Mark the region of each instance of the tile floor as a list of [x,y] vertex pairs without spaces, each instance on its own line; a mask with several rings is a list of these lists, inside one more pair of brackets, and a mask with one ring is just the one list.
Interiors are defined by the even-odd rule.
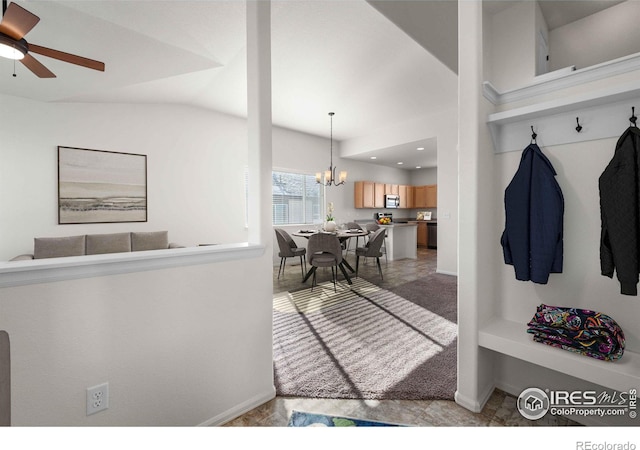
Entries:
[[[537,421],[530,421],[521,416],[516,407],[516,398],[496,389],[481,413],[473,413],[451,401],[431,400],[412,401],[406,400],[345,400],[278,397],[225,424],[226,427],[285,427],[293,410],[319,413],[417,426],[565,426],[578,424],[562,417],[549,416]],[[380,280],[374,260],[360,261],[359,275],[367,280],[384,288],[391,288],[435,272],[437,260],[437,251],[432,249],[418,249],[418,260],[381,261],[384,279]],[[274,268],[273,285],[273,293],[302,289],[300,265],[293,265],[293,259],[288,259],[285,274],[278,279],[278,266]],[[332,279],[330,270],[319,270],[318,275],[318,283]],[[355,256],[350,251],[347,256],[349,262],[355,269]],[[345,282],[341,275],[338,282]],[[308,280],[306,287],[311,286]]]
[[565,418],[548,415],[538,421],[530,421],[521,416],[516,407],[516,398],[501,391],[496,390],[481,413],[473,413],[451,401],[433,400],[346,400],[278,397],[229,422],[224,426],[233,427],[286,427],[293,410],[340,416],[413,426],[469,426],[565,426],[578,424]]

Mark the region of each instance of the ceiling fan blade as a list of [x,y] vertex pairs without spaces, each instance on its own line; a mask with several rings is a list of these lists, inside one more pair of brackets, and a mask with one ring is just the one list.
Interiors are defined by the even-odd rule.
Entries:
[[21,39],[39,22],[40,18],[13,2],[9,4],[0,24],[0,32],[1,32],[17,40]]
[[26,54],[23,59],[19,61],[24,65],[30,70],[37,76],[41,78],[56,78],[56,75],[54,74],[42,64],[30,55]]
[[105,71],[105,64],[102,62],[52,49],[29,43],[29,51],[32,52],[66,62],[73,64],[100,71]]

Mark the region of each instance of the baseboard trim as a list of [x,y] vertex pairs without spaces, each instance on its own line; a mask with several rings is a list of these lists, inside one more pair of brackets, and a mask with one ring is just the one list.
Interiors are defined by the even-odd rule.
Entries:
[[454,399],[457,404],[475,413],[480,413],[488,401],[492,394],[495,388],[495,385],[488,385],[480,396],[478,400],[473,399],[462,394],[457,390],[454,395]]
[[438,269],[437,268],[436,273],[445,275],[458,276],[457,272],[449,271],[447,271]]
[[219,426],[234,419],[251,410],[275,398],[276,394],[275,385],[267,392],[255,396],[238,405],[235,406],[213,417],[198,425],[199,426]]

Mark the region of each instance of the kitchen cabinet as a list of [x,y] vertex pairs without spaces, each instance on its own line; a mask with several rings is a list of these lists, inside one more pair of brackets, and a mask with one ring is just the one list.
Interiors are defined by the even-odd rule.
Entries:
[[424,208],[437,208],[437,185],[414,186],[406,185],[388,184],[371,181],[356,181],[354,184],[354,208],[385,208],[384,195],[398,195],[400,199],[400,204],[399,208],[411,209]]
[[383,183],[375,183],[374,186],[374,207],[377,208],[384,208],[385,206],[384,198],[385,192],[385,184]]
[[375,208],[375,183],[368,181],[358,181],[354,183],[354,208]]
[[426,203],[425,207],[430,208],[436,208],[437,206],[437,185],[427,185],[429,186],[425,186],[425,199]]
[[412,207],[419,208],[433,208],[437,207],[437,185],[427,185],[423,186],[415,186],[414,206]]
[[417,224],[417,247],[428,248],[433,249],[437,249],[437,221],[411,221],[408,223],[413,223]]
[[424,248],[428,247],[428,227],[426,222],[416,222],[418,226],[417,231],[417,246],[420,247],[424,247]]
[[395,184],[385,184],[385,195],[399,195],[399,185]]
[[426,208],[426,186],[417,186],[415,187],[414,188],[414,208]]
[[398,190],[398,194],[400,198],[400,208],[413,208],[414,201],[413,198],[413,193],[414,191],[413,186],[400,185]]

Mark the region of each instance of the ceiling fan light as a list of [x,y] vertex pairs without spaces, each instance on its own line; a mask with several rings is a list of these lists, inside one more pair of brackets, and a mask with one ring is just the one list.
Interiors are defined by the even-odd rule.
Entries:
[[16,40],[0,32],[0,56],[10,59],[15,60],[19,60],[23,59],[28,51],[28,45],[24,39]]
[[0,56],[10,59],[15,60],[19,60],[23,59],[25,55],[20,48],[8,44],[0,41]]

